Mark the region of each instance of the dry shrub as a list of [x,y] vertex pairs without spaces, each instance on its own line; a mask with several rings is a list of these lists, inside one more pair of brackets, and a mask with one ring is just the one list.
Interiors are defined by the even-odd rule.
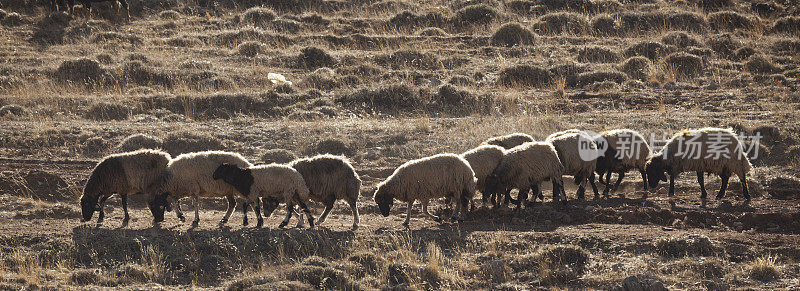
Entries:
[[336,98],[335,102],[351,107],[363,110],[373,110],[392,114],[402,112],[410,112],[419,109],[423,104],[418,91],[406,85],[392,85],[373,89],[361,89],[355,92],[341,95]]
[[7,18],[8,14],[5,10],[1,9],[0,10],[0,21],[2,21],[6,16]]
[[224,278],[230,277],[233,273],[233,263],[228,258],[217,255],[207,255],[202,257],[201,257],[198,263],[198,279],[202,282],[212,283],[217,282]]
[[565,284],[577,279],[585,273],[589,263],[590,255],[588,252],[579,246],[571,245],[546,245],[536,250],[534,257],[539,265],[540,275],[544,281],[551,284],[560,285]]
[[192,59],[180,63],[178,68],[189,70],[209,70],[213,69],[213,65],[208,61],[204,60],[196,60]]
[[717,247],[713,245],[709,238],[707,236],[696,234],[692,234],[681,237],[672,237],[658,240],[655,244],[655,248],[659,255],[669,258],[695,257],[698,256],[711,256],[717,253]]
[[532,8],[538,4],[534,1],[526,0],[514,0],[506,3],[506,7],[511,11],[515,13],[523,15],[527,15],[532,13]]
[[160,19],[169,20],[176,20],[181,18],[181,14],[178,12],[174,10],[166,10],[159,13],[158,14],[158,15]]
[[499,18],[499,13],[493,8],[484,4],[479,4],[477,5],[470,5],[462,8],[457,11],[451,20],[454,26],[461,27],[466,27],[476,25],[484,25],[492,22]]
[[678,31],[672,31],[662,36],[661,41],[665,44],[673,46],[680,48],[684,48],[694,46],[701,46],[700,42],[695,37],[684,32]]
[[495,46],[502,46],[511,47],[519,45],[532,44],[534,39],[533,33],[519,23],[515,22],[507,23],[501,26],[491,37],[491,44]]
[[627,80],[627,76],[623,73],[618,71],[608,70],[602,70],[600,71],[595,71],[583,73],[578,75],[577,86],[582,87],[595,83],[610,81],[615,83],[620,84]]
[[138,60],[127,62],[122,66],[122,76],[127,82],[142,86],[151,86],[158,85],[166,87],[171,87],[173,84],[173,78],[171,74],[155,67],[149,66]]
[[800,189],[800,181],[797,177],[789,176],[779,176],[770,178],[764,183],[765,189],[770,195],[773,199],[795,199],[799,197],[797,189]]
[[286,279],[307,283],[314,287],[329,290],[356,290],[360,289],[357,283],[351,279],[348,275],[341,271],[330,267],[320,267],[316,266],[300,265],[289,270],[286,274]]
[[622,69],[630,78],[642,81],[646,81],[649,77],[652,71],[652,63],[649,59],[639,56],[628,58],[622,65]]
[[515,66],[506,68],[501,71],[499,75],[498,81],[500,85],[508,87],[528,87],[545,88],[549,86],[553,83],[553,76],[549,71],[541,67],[532,65],[517,65]]
[[422,29],[418,34],[422,36],[434,36],[443,37],[448,36],[448,33],[442,29],[437,27],[427,27],[423,29]]
[[659,42],[651,41],[642,41],[626,49],[625,55],[629,57],[638,56],[643,56],[649,59],[654,62],[663,57],[669,54],[674,49]]
[[714,10],[731,6],[733,4],[731,0],[689,0],[689,2],[696,6],[697,6],[705,10]]
[[682,30],[696,32],[702,32],[706,29],[707,23],[706,18],[701,14],[692,12],[682,11],[668,11],[667,16],[666,23],[668,28],[676,30]]
[[109,148],[109,145],[104,138],[95,136],[96,137],[91,137],[83,141],[80,145],[80,149],[83,154],[90,157],[97,157],[105,155],[105,154]]
[[796,54],[800,54],[800,40],[792,39],[781,39],[774,41],[771,47],[775,52],[780,53]]
[[490,260],[481,265],[480,271],[483,277],[488,280],[494,283],[502,283],[507,281],[511,278],[512,270],[507,264],[500,260]]
[[769,74],[776,73],[782,71],[771,59],[764,55],[755,55],[751,56],[745,64],[745,69],[749,72],[753,74]]
[[688,258],[682,259],[674,263],[668,264],[662,267],[664,273],[669,274],[679,274],[687,271],[698,275],[699,278],[707,279],[720,278],[724,277],[726,273],[724,262],[718,258],[704,258]]
[[423,15],[418,15],[412,12],[408,11],[404,11],[393,16],[388,22],[391,25],[398,27],[425,27],[427,26],[432,27],[441,26],[447,21],[446,17],[438,12],[434,11],[430,11]]
[[555,34],[560,34],[564,33],[581,35],[588,31],[589,25],[586,17],[580,14],[568,12],[558,12],[556,13],[552,13],[545,15],[538,19],[538,21],[533,24],[534,31],[541,34],[546,34],[550,35]]
[[754,28],[754,27],[758,20],[752,20],[745,16],[733,11],[722,11],[709,14],[708,18],[711,29],[730,31],[738,29],[742,29],[746,30]]
[[286,33],[295,34],[299,32],[302,28],[302,26],[299,22],[289,19],[276,19],[271,22],[273,29]]
[[78,269],[72,271],[67,279],[69,282],[78,286],[84,286],[91,285],[111,287],[116,286],[116,282],[112,281],[108,276],[104,275],[100,269]]
[[126,42],[130,44],[143,44],[143,39],[139,36],[128,33],[121,33],[113,31],[105,31],[107,32],[96,33],[92,38],[92,42],[96,43],[107,42]]
[[778,19],[772,27],[771,30],[772,33],[784,34],[793,35],[797,36],[800,35],[800,16],[786,16]]
[[430,110],[437,112],[445,112],[449,115],[461,116],[476,113],[487,113],[492,107],[493,103],[491,98],[486,96],[478,97],[466,90],[462,90],[448,84],[446,84],[439,87],[438,93],[430,97],[431,104],[429,106]]
[[84,116],[88,119],[96,120],[100,121],[111,120],[125,120],[129,118],[132,113],[132,109],[128,106],[124,104],[120,103],[104,102],[100,102],[95,104],[91,106]]
[[296,154],[290,150],[284,149],[270,149],[263,153],[261,157],[262,162],[269,164],[270,163],[287,163],[292,161],[297,158]]
[[307,152],[317,154],[349,155],[353,154],[353,150],[343,141],[339,139],[334,138],[330,138],[321,140],[315,143]]
[[334,89],[340,86],[339,82],[336,77],[336,73],[331,69],[326,67],[323,67],[316,70],[307,76],[302,83],[304,86],[321,90],[325,90],[325,91]]
[[387,261],[383,258],[371,252],[365,252],[361,251],[351,255],[347,259],[348,261],[356,263],[363,267],[368,274],[377,275],[383,272],[386,267]]
[[777,256],[767,255],[758,258],[748,264],[747,269],[748,275],[753,279],[763,282],[767,282],[776,280],[780,278],[781,274],[779,267],[777,263]]
[[376,63],[383,65],[388,65],[395,69],[412,68],[430,70],[438,69],[442,67],[442,64],[436,55],[428,52],[422,52],[412,49],[405,49],[396,51],[390,54],[376,57]]
[[585,47],[579,50],[577,60],[581,62],[602,63],[615,63],[619,61],[620,57],[619,53],[614,50],[607,47],[601,46],[588,46],[590,47]]
[[591,21],[590,25],[593,32],[599,36],[618,36],[623,32],[621,23],[618,19],[611,15],[607,14],[602,14],[594,17]]
[[333,57],[328,54],[325,50],[316,47],[310,46],[302,49],[300,54],[298,57],[298,62],[299,66],[308,69],[316,69],[322,67],[333,67],[336,62]]
[[626,33],[648,33],[666,28],[669,24],[667,20],[668,15],[661,12],[623,12],[620,16],[623,28]]
[[21,106],[13,104],[9,104],[1,107],[0,108],[0,117],[18,117],[25,116],[29,114],[29,110]]
[[82,84],[93,84],[99,82],[103,79],[106,72],[96,60],[85,58],[81,58],[73,60],[66,60],[59,66],[55,73],[57,79],[59,80],[72,82]]
[[175,47],[194,47],[202,45],[202,41],[201,41],[197,38],[192,36],[182,35],[184,36],[179,36],[170,38],[165,41],[165,44]]
[[164,139],[163,146],[164,150],[174,157],[180,154],[194,152],[212,150],[219,150],[223,148],[222,144],[218,139],[207,133],[200,132],[180,131],[178,132],[171,133]]
[[257,26],[266,26],[277,17],[275,13],[271,10],[267,8],[259,7],[252,7],[243,12],[240,17],[242,23]]
[[700,57],[686,53],[673,53],[667,57],[664,61],[666,64],[676,69],[677,77],[681,80],[689,80],[697,77],[703,74],[704,66],[703,61]]
[[8,13],[1,19],[0,20],[0,24],[11,27],[18,26],[29,22],[29,20],[18,13],[14,12],[10,13]]
[[734,53],[738,48],[742,46],[741,42],[739,40],[735,39],[729,34],[712,35],[706,42],[709,47],[722,58],[730,59],[734,58]]
[[254,57],[257,55],[266,51],[266,46],[258,41],[248,41],[238,45],[236,49],[238,54],[247,57]]
[[117,147],[117,152],[127,152],[134,151],[140,149],[158,149],[162,147],[163,141],[159,138],[144,134],[134,134],[125,138]]

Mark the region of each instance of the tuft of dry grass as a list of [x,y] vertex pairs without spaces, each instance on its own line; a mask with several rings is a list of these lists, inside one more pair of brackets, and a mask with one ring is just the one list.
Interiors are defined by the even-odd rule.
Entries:
[[759,257],[754,260],[746,265],[746,270],[748,275],[753,279],[763,282],[767,282],[772,281],[778,279],[781,275],[780,271],[780,267],[777,262],[779,257],[769,254],[764,256]]

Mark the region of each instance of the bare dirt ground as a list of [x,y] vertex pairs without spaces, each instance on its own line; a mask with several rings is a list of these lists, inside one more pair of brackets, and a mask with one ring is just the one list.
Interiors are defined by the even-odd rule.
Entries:
[[[0,289],[186,288],[278,290],[435,289],[629,289],[634,285],[675,289],[800,289],[800,131],[798,82],[800,57],[800,21],[797,1],[578,1],[393,1],[288,0],[284,1],[130,1],[131,21],[117,19],[110,3],[95,4],[93,19],[51,12],[44,0],[0,2],[0,265]],[[549,186],[544,187],[546,201],[519,211],[478,207],[462,223],[437,223],[422,216],[418,204],[409,230],[401,226],[406,206],[397,202],[389,217],[382,217],[370,196],[376,184],[407,160],[445,152],[461,153],[496,135],[522,131],[542,140],[552,132],[573,128],[597,131],[627,127],[655,136],[703,126],[730,127],[740,133],[763,136],[748,182],[753,200],[743,201],[739,179],[732,177],[726,199],[702,204],[694,173],[684,173],[677,181],[675,197],[667,197],[665,186],[642,192],[639,173],[629,172],[620,189],[609,198],[576,200],[574,186],[568,185],[569,204],[551,203]],[[166,221],[155,228],[141,197],[132,197],[131,224],[122,229],[119,197],[108,200],[104,224],[81,223],[78,199],[94,164],[105,155],[141,147],[160,147],[173,155],[212,148],[238,152],[256,164],[327,152],[348,156],[364,182],[359,203],[362,224],[353,232],[351,210],[339,203],[325,223],[312,229],[276,229],[284,210],[277,211],[261,229],[242,227],[239,208],[225,227],[217,226],[225,211],[223,200],[202,201],[200,227],[193,228],[168,212]],[[272,84],[267,73],[281,73],[294,84]],[[439,200],[432,206],[436,215],[448,217],[451,209]],[[713,194],[721,181],[713,176],[706,178],[706,188]],[[184,200],[183,211],[191,218],[193,206]]]

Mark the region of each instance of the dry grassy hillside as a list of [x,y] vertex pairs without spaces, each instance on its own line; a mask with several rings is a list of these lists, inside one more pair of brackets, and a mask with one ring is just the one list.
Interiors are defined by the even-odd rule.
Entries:
[[[800,289],[800,115],[800,3],[792,0],[476,0],[472,1],[356,0],[129,0],[131,20],[119,17],[110,2],[94,3],[91,19],[79,8],[75,16],[52,11],[47,0],[1,0],[0,13],[0,289],[124,287],[209,288],[284,290],[327,289],[630,289],[634,285],[680,289]],[[598,200],[575,201],[575,188],[567,177],[569,204],[551,203],[547,185],[545,202],[516,213],[479,207],[462,223],[435,223],[415,211],[410,230],[401,227],[406,207],[397,202],[388,219],[381,216],[371,196],[374,186],[407,160],[444,152],[464,152],[491,136],[523,131],[541,140],[554,131],[576,128],[598,131],[626,127],[657,136],[705,126],[731,127],[738,132],[764,136],[748,180],[753,200],[745,204],[738,179],[732,177],[727,198],[702,205],[695,174],[685,172],[677,182],[677,196],[669,198],[663,185],[644,198],[638,173],[628,175],[615,196]],[[239,210],[226,227],[216,227],[225,209],[222,199],[203,201],[199,228],[178,221],[172,213],[156,228],[141,196],[132,198],[132,225],[119,229],[122,213],[118,197],[110,199],[104,224],[80,223],[78,198],[94,164],[106,154],[156,146],[174,155],[213,148],[239,152],[255,163],[283,162],[320,152],[348,155],[364,181],[360,201],[361,227],[353,233],[349,208],[338,204],[324,225],[314,229],[276,229],[284,210],[269,218],[264,228],[241,227]],[[451,208],[438,201],[432,206],[437,215],[449,215]],[[268,73],[282,74],[291,84],[273,84]],[[706,177],[706,188],[713,194],[721,179]]]

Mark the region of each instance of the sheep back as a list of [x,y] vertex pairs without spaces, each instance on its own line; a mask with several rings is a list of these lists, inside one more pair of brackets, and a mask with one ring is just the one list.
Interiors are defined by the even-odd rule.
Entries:
[[504,154],[504,150],[502,147],[495,145],[482,145],[463,153],[461,156],[467,161],[474,172],[477,179],[477,185],[478,189],[485,189],[486,178],[491,174],[500,162]]
[[159,150],[143,149],[135,151],[110,155],[99,162],[93,170],[84,188],[84,195],[96,197],[102,192],[110,194],[115,193],[125,195],[139,193],[148,193],[157,183],[161,174],[167,166],[171,158],[169,154]]
[[250,167],[254,182],[250,189],[251,195],[255,194],[255,197],[265,197],[279,199],[283,201],[290,201],[295,194],[302,201],[307,201],[309,197],[309,190],[307,187],[302,175],[292,167],[287,165],[273,164],[269,164]]
[[[674,172],[699,171],[721,174],[726,170],[736,174],[741,177],[751,170],[752,166],[745,154],[742,143],[732,129],[712,128],[703,128],[694,130],[684,130],[675,134],[662,149],[661,153],[666,164],[672,167]],[[714,153],[718,150],[728,152],[728,157],[718,156]],[[714,144],[723,144],[720,148],[712,148]],[[694,151],[689,143],[696,143],[700,146],[694,146]]]
[[218,151],[206,151],[202,152],[190,153],[179,155],[168,164],[165,175],[165,185],[158,191],[161,193],[169,192],[176,199],[182,197],[196,195],[203,197],[218,197],[232,195],[239,193],[233,186],[221,180],[217,180],[213,179],[213,174],[217,167],[225,163],[235,165],[241,168],[248,168],[252,166],[246,159],[237,153]]
[[349,202],[355,202],[358,198],[362,181],[350,163],[348,159],[344,157],[325,154],[312,157],[295,160],[290,165],[302,175],[306,185],[310,191],[310,199],[321,202],[332,202],[339,199],[343,199]]
[[528,134],[522,133],[513,133],[508,135],[493,137],[488,139],[482,144],[495,145],[500,146],[506,149],[510,149],[517,146],[527,142],[533,142],[534,138]]
[[564,172],[564,168],[559,159],[556,151],[552,144],[545,142],[530,142],[506,151],[501,161],[493,174],[497,176],[501,182],[510,187],[519,189],[551,178],[556,178],[560,179]]
[[547,139],[555,148],[559,159],[564,167],[564,174],[572,175],[578,178],[585,178],[590,176],[595,170],[598,153],[598,149],[591,136],[583,132],[576,131],[570,132],[563,132],[559,135],[551,136]]
[[[614,165],[614,168],[625,170],[632,168],[644,169],[648,158],[651,153],[651,149],[645,138],[638,131],[627,129],[617,129],[603,132],[598,136],[607,142],[605,157],[611,159],[620,161]],[[617,153],[617,157],[609,156],[608,149],[612,149]],[[620,153],[621,149],[625,153]]]
[[428,157],[409,161],[399,167],[385,180],[377,185],[376,196],[387,194],[402,202],[410,202],[416,200],[425,201],[436,198],[447,197],[452,194],[456,201],[461,197],[463,191],[467,191],[472,195],[476,188],[476,180],[474,172],[467,161],[455,154],[440,154]]

